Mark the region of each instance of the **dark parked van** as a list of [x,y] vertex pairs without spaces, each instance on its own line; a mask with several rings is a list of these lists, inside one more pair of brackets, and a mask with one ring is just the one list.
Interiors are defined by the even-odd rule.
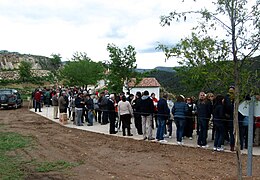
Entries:
[[23,101],[20,94],[17,90],[13,89],[0,89],[0,107],[7,108],[11,107],[16,108],[21,107],[23,102]]

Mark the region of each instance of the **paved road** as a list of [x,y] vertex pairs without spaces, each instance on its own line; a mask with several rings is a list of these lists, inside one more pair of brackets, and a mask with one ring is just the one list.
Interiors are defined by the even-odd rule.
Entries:
[[[69,121],[68,120],[68,124],[64,125],[65,126],[70,128],[74,128],[93,132],[109,135],[109,124],[105,125],[101,125],[95,121],[93,126],[88,126],[87,127],[86,122],[84,126],[79,126],[73,125],[73,122]],[[36,113],[47,118],[57,123],[61,123],[57,119],[53,119],[53,108],[51,107],[44,107],[43,109],[42,107],[42,112],[38,112]],[[194,132],[193,139],[191,140],[187,138],[184,138],[183,143],[184,146],[196,147],[197,149],[197,136],[195,132],[194,130]],[[125,136],[126,138],[130,138],[138,140],[142,140],[143,139],[142,135],[138,135],[135,128],[134,124],[131,124],[131,131],[133,135],[134,136]],[[173,135],[171,139],[167,138],[164,139],[167,140],[167,144],[176,145],[177,145],[176,136],[176,127],[174,123],[173,124]],[[208,135],[208,143],[209,147],[206,148],[213,151],[213,142],[211,139],[212,130],[209,130]],[[256,155],[260,155],[260,146],[256,146],[258,147],[253,147],[253,154]],[[224,148],[226,152],[231,152],[228,144],[225,144]],[[121,133],[120,131],[116,134],[110,135],[113,136],[122,136],[122,131]],[[246,149],[240,151],[244,154],[248,153]],[[155,136],[156,130],[154,128],[153,133]],[[33,112],[34,112],[34,109],[29,109]]]

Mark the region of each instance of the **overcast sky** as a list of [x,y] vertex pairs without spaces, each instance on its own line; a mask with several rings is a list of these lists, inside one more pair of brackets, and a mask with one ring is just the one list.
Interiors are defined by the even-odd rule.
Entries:
[[138,68],[153,68],[157,66],[175,66],[178,64],[173,60],[169,60],[165,63],[165,58],[162,52],[155,50],[156,46],[160,43],[171,45],[176,43],[181,39],[191,34],[190,30],[196,20],[191,18],[186,23],[175,23],[168,27],[162,27],[160,24],[160,15],[167,15],[172,11],[176,9],[180,11],[200,9],[202,7],[211,4],[209,0],[198,0],[195,2],[192,0],[185,0],[185,3],[180,0],[77,0],[0,0],[0,50],[5,50],[27,54],[49,56],[53,53],[61,55],[64,61],[70,59],[75,52],[86,52],[93,61],[109,60],[109,55],[106,49],[108,43],[113,43],[121,49],[130,45],[136,48],[137,56],[136,54]]

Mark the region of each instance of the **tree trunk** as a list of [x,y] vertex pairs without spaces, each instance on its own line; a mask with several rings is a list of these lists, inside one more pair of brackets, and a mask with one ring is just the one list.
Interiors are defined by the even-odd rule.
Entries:
[[239,85],[240,85],[239,74],[238,62],[237,53],[236,32],[236,21],[237,17],[236,10],[235,6],[237,2],[234,1],[236,0],[232,0],[231,5],[231,14],[230,14],[232,37],[232,50],[234,66],[234,70],[235,90],[235,94],[234,111],[233,124],[234,128],[235,142],[235,146],[237,161],[237,171],[238,179],[241,180],[242,180],[242,170],[241,155],[240,146],[239,129],[238,116],[239,96],[240,92]]

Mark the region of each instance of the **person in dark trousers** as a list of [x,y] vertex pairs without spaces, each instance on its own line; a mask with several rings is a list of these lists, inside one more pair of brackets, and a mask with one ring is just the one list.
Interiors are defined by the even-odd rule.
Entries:
[[177,101],[174,104],[173,109],[172,107],[172,112],[177,129],[176,132],[177,143],[178,145],[182,145],[183,143],[182,141],[184,129],[185,127],[185,122],[186,114],[188,110],[188,107],[186,103],[185,104],[185,99],[183,95],[181,95],[177,97]]
[[35,106],[35,112],[37,112],[37,107],[39,110],[39,112],[43,112],[41,110],[41,92],[39,90],[38,88],[34,94],[34,98],[35,104],[34,102]]
[[108,100],[108,105],[107,103],[108,109],[108,115],[110,124],[109,133],[111,134],[115,134],[118,132],[115,129],[116,118],[115,105],[116,105],[115,96],[114,94],[111,94],[109,99]]
[[142,125],[141,110],[140,111],[141,107],[140,108],[141,104],[141,92],[138,91],[136,94],[135,98],[132,103],[132,107],[134,112],[134,120],[135,126],[137,130],[137,132],[140,136],[141,135],[143,134],[142,129]]
[[208,146],[207,144],[208,130],[208,123],[211,116],[212,111],[211,113],[212,107],[211,109],[211,104],[207,101],[205,93],[202,90],[199,95],[199,99],[196,106],[197,108],[197,114],[199,130],[198,135],[198,140],[197,142],[198,146],[204,148]]
[[217,95],[216,97],[214,106],[213,111],[213,122],[215,126],[215,133],[214,142],[214,146],[213,150],[216,151],[222,151],[224,150],[222,147],[223,142],[224,138],[224,124],[225,120],[224,103],[224,96],[220,95]]
[[234,149],[235,141],[233,132],[234,128],[233,123],[234,115],[233,117],[234,111],[234,102],[235,88],[234,86],[230,86],[228,92],[226,96],[225,95],[224,105],[226,120],[225,126],[226,132],[228,136],[228,138],[230,145],[230,151],[234,151]]
[[127,136],[133,136],[133,134],[131,134],[131,130],[130,126],[131,122],[131,118],[133,114],[133,111],[130,103],[127,101],[125,96],[123,96],[121,101],[118,104],[118,110],[120,118],[122,122],[122,126],[123,136],[126,136],[126,134],[125,130],[127,129]]
[[85,101],[86,107],[86,115],[88,118],[88,124],[86,125],[90,126],[93,126],[94,112],[93,114],[94,110],[94,105],[93,100],[90,96],[90,94],[87,94],[86,97]]
[[76,99],[75,100],[75,112],[76,120],[75,124],[78,126],[83,126],[83,124],[81,120],[82,115],[84,106],[85,106],[85,103],[83,97],[83,93],[79,93]]
[[187,98],[186,101],[188,108],[188,110],[186,116],[186,121],[185,125],[184,132],[183,136],[185,136],[189,138],[191,141],[193,138],[193,131],[195,120],[195,105],[192,100],[192,98]]
[[164,93],[161,99],[158,101],[157,106],[158,113],[157,114],[157,122],[158,126],[156,135],[156,139],[160,142],[163,143],[168,141],[164,140],[164,133],[167,119],[169,118],[170,114],[170,108],[169,110],[167,102],[168,94],[166,93]]
[[108,109],[107,105],[108,99],[105,95],[105,92],[103,92],[99,95],[101,95],[100,99],[101,98],[100,104],[99,106],[102,112],[102,120],[101,125],[105,125],[108,124],[108,111],[107,107]]

